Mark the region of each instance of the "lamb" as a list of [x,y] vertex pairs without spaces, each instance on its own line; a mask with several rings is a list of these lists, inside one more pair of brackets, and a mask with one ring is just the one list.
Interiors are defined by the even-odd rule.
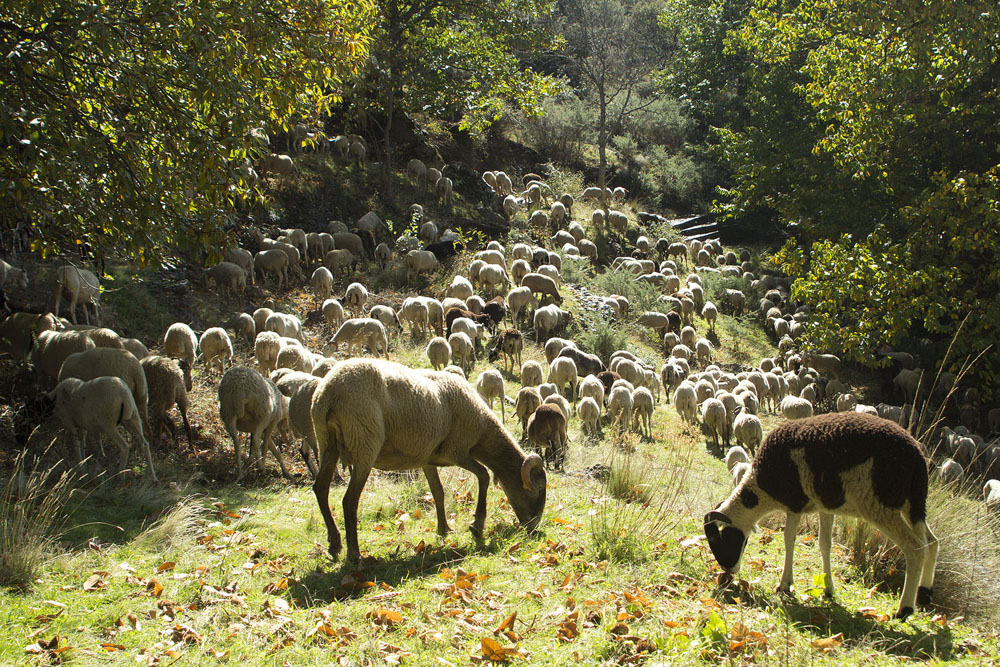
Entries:
[[426,348],[426,354],[434,370],[439,370],[449,364],[452,356],[452,351],[448,341],[444,338],[439,336],[431,339]]
[[69,355],[62,364],[58,377],[59,381],[74,377],[86,381],[102,376],[113,376],[122,379],[131,391],[140,417],[144,434],[151,434],[148,413],[148,388],[144,373],[138,360],[128,350],[111,348],[95,348]]
[[392,470],[423,469],[435,501],[438,534],[446,534],[449,530],[445,514],[444,493],[436,467],[455,464],[475,474],[480,484],[472,531],[477,540],[483,537],[490,470],[505,492],[509,502],[522,525],[533,531],[539,524],[545,501],[546,476],[542,459],[536,454],[525,454],[465,380],[447,373],[413,370],[388,361],[352,360],[342,363],[318,385],[312,402],[312,420],[321,455],[314,491],[328,532],[329,553],[336,558],[341,549],[341,539],[329,507],[329,485],[338,456],[354,468],[343,501],[348,560],[356,562],[360,557],[357,535],[357,512],[359,496],[373,467]]
[[533,322],[536,343],[547,339],[548,336],[566,326],[572,318],[572,314],[554,304],[550,304],[539,308],[534,311]]
[[647,437],[652,437],[651,428],[651,421],[654,408],[654,401],[653,396],[649,389],[645,387],[638,387],[632,393],[632,402],[633,406],[632,411],[633,429],[642,433],[644,430]]
[[571,390],[571,400],[575,403],[577,390],[578,376],[577,369],[575,363],[571,358],[565,357],[557,357],[550,363],[547,382],[555,384],[559,393],[561,394],[565,385],[569,383]]
[[209,285],[214,282],[220,291],[220,293],[241,294],[245,291],[246,285],[247,275],[243,268],[236,264],[227,261],[223,261],[205,270],[206,281]]
[[338,329],[328,343],[331,352],[335,352],[340,344],[347,345],[349,354],[356,347],[366,345],[375,354],[388,356],[388,338],[385,327],[381,321],[370,318],[353,318],[345,321]]
[[263,331],[257,334],[254,344],[254,352],[255,358],[262,372],[267,374],[275,370],[278,356],[282,348],[281,337],[276,333],[272,331]]
[[511,319],[515,325],[519,322],[521,311],[530,312],[538,308],[538,303],[529,287],[518,287],[509,291],[506,300]]
[[419,299],[410,297],[404,300],[400,309],[396,314],[397,322],[406,322],[410,324],[411,336],[416,337],[418,332],[422,334],[427,332],[429,328],[429,316],[427,304],[423,301]]
[[719,438],[721,437],[723,444],[728,445],[730,440],[729,425],[727,414],[724,404],[719,400],[715,398],[708,398],[701,403],[701,408],[703,423],[709,430],[712,436],[713,447],[718,448],[720,445]]
[[808,400],[794,396],[789,395],[784,397],[779,404],[779,409],[785,418],[791,420],[805,419],[813,416],[813,406]]
[[540,273],[535,272],[526,274],[521,280],[521,286],[530,288],[532,294],[539,293],[543,298],[547,295],[551,296],[556,304],[562,304],[562,298],[558,291],[558,287],[555,281],[550,277]]
[[741,463],[750,463],[750,458],[746,450],[740,446],[733,446],[727,452],[725,458],[725,462],[729,471],[731,472],[735,466]]
[[580,420],[582,433],[600,437],[599,421],[601,416],[601,404],[596,399],[590,396],[583,396],[576,406],[577,414]]
[[343,299],[343,305],[357,315],[360,315],[369,298],[368,290],[361,283],[356,282],[349,284],[345,292]]
[[193,444],[192,431],[187,417],[188,403],[187,392],[192,389],[191,369],[184,360],[179,361],[165,356],[148,356],[139,361],[146,379],[148,392],[148,407],[155,429],[151,434],[153,443],[158,443],[164,425],[169,430],[176,447],[177,443],[176,428],[166,413],[176,404],[183,420],[189,446]]
[[223,375],[218,388],[220,418],[233,441],[237,467],[237,475],[240,479],[244,473],[239,432],[251,433],[250,464],[255,462],[259,471],[263,473],[264,465],[261,444],[265,444],[275,457],[285,478],[291,479],[283,460],[272,438],[273,431],[287,415],[287,399],[283,397],[273,382],[251,369],[244,367],[232,367]]
[[568,448],[567,417],[558,405],[542,403],[530,416],[527,421],[526,432],[528,440],[542,451],[545,462],[555,469],[563,469]]
[[859,516],[877,528],[901,549],[906,559],[906,576],[896,616],[903,619],[912,613],[916,604],[930,603],[939,543],[925,522],[928,476],[925,460],[912,436],[899,426],[877,417],[856,413],[835,413],[781,424],[765,438],[747,476],[725,501],[706,515],[704,523],[708,543],[718,563],[731,575],[736,574],[749,534],[759,519],[773,511],[786,511],[785,542],[785,563],[777,590],[788,593],[792,583],[793,550],[801,514],[818,511],[820,527],[819,543],[825,577],[825,594],[833,596],[833,581],[830,561],[833,521],[835,514]]
[[316,290],[318,299],[325,300],[331,297],[333,286],[333,275],[329,269],[323,266],[316,268],[311,277],[310,282],[311,287]]
[[335,299],[328,299],[323,302],[321,309],[325,320],[329,325],[339,327],[346,317],[343,305]]
[[685,380],[680,383],[674,393],[673,398],[676,410],[683,421],[692,423],[696,423],[697,396],[695,386],[691,383]]
[[434,253],[428,250],[412,250],[406,254],[404,261],[406,272],[406,280],[407,284],[422,273],[429,273],[435,271],[438,266],[438,260]]
[[254,257],[254,273],[260,273],[261,280],[265,278],[265,273],[272,273],[276,275],[278,280],[278,288],[281,289],[284,283],[288,281],[288,257],[282,249],[275,248],[258,251]]
[[55,401],[55,414],[69,434],[75,448],[77,460],[82,460],[88,434],[106,437],[118,446],[121,457],[120,470],[127,463],[128,443],[121,437],[117,427],[122,424],[142,446],[153,482],[157,480],[148,443],[144,437],[135,400],[128,386],[118,377],[100,376],[86,381],[76,378],[63,379],[48,396]]
[[612,388],[608,398],[607,415],[611,422],[619,428],[627,427],[631,418],[633,406],[632,391],[629,387],[619,385]]
[[70,318],[73,324],[77,324],[76,309],[78,302],[82,303],[86,324],[90,324],[88,305],[93,306],[95,323],[99,323],[99,306],[101,287],[97,276],[88,270],[69,265],[58,267],[55,275],[54,306],[53,313],[58,319],[60,310],[60,304],[63,294],[68,294],[70,298]]
[[543,383],[543,369],[539,362],[532,360],[528,360],[522,364],[520,374],[520,379],[522,386],[528,386],[535,387]]
[[461,367],[464,371],[471,370],[475,356],[475,349],[471,338],[466,334],[462,332],[455,332],[450,335],[447,340],[452,352],[452,363]]
[[217,361],[220,368],[220,373],[225,373],[227,361],[231,367],[233,356],[233,347],[230,339],[226,331],[219,327],[211,327],[204,332],[200,338],[198,347],[199,351],[199,356],[203,361],[206,367],[206,371],[210,373]]
[[481,372],[476,382],[476,389],[479,394],[488,404],[491,410],[495,398],[499,399],[502,421],[505,422],[504,405],[506,399],[505,392],[504,381],[499,371],[492,369],[488,369]]
[[735,417],[732,423],[734,435],[738,444],[747,448],[751,453],[755,452],[761,443],[763,436],[763,428],[759,418],[756,416],[747,412],[742,412]]

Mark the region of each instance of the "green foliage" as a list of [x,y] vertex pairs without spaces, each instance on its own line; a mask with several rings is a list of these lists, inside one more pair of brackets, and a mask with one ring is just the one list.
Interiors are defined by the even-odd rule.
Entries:
[[613,324],[599,315],[587,316],[586,325],[577,339],[582,349],[598,356],[606,363],[615,351],[628,349],[628,337],[620,323]]
[[662,208],[672,208],[697,202],[706,194],[701,167],[695,159],[682,153],[672,153],[666,147],[657,145],[652,147],[647,153],[649,164],[639,172],[639,178],[644,187],[651,193],[656,204]]
[[630,304],[630,311],[634,313],[641,313],[648,310],[652,310],[666,312],[666,306],[659,299],[660,294],[656,287],[644,282],[635,281],[636,276],[628,270],[608,270],[596,276],[594,284],[597,288],[609,295],[615,294],[626,297]]
[[593,129],[595,120],[592,107],[571,93],[561,95],[546,99],[542,105],[543,113],[533,116],[525,117],[520,126],[524,142],[540,154],[546,156],[552,160],[567,163],[576,163],[583,159],[583,145],[592,139]]
[[367,24],[374,5],[368,0],[352,3],[318,3],[301,0],[254,0],[236,5],[210,0],[198,3],[177,3],[160,0],[130,0],[124,3],[42,2],[8,4],[5,9],[0,72],[0,188],[6,204],[0,213],[0,227],[10,229],[30,223],[39,233],[33,247],[45,254],[86,240],[94,255],[119,254],[142,263],[158,260],[167,247],[191,250],[224,243],[235,211],[254,195],[255,183],[247,166],[263,150],[252,130],[283,130],[298,116],[317,117],[335,99],[344,81],[355,72],[367,53]]

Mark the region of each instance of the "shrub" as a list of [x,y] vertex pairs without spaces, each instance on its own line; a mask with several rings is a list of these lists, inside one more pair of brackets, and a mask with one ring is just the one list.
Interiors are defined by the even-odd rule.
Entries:
[[621,270],[609,270],[595,278],[594,285],[608,295],[615,294],[623,296],[629,300],[631,312],[637,314],[649,310],[656,310],[665,312],[665,305],[658,300],[659,292],[655,286],[635,280],[636,276],[629,271]]
[[613,324],[599,315],[587,316],[587,323],[582,332],[577,339],[582,349],[598,356],[606,363],[614,351],[628,349],[628,337],[621,326]]
[[657,145],[645,152],[650,164],[640,172],[639,177],[644,188],[651,193],[656,204],[661,208],[690,209],[704,204],[707,192],[700,164],[688,155],[670,152],[666,147]]
[[543,105],[544,114],[524,119],[522,129],[525,143],[539,153],[559,162],[577,162],[582,160],[584,143],[592,132],[593,120],[593,113],[589,106],[573,94],[565,94],[547,100]]

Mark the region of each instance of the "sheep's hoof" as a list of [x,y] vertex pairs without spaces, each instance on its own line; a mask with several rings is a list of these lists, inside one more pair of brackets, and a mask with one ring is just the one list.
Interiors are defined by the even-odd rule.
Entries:
[[932,598],[933,592],[932,588],[920,586],[918,588],[916,601],[918,606],[922,607],[926,607],[930,605]]
[[342,546],[339,540],[335,541],[337,542],[331,541],[328,545],[328,551],[333,559],[337,559],[341,551]]
[[902,607],[898,610],[894,616],[894,618],[902,620],[905,619],[913,613],[914,609],[908,606],[906,607]]
[[827,599],[832,599],[834,598],[834,594],[833,590],[826,590],[824,593],[824,598]]
[[776,593],[783,596],[792,596],[791,586],[784,587],[779,584],[776,588]]
[[473,536],[477,542],[481,542],[483,539],[483,529],[475,524],[470,524],[469,529]]

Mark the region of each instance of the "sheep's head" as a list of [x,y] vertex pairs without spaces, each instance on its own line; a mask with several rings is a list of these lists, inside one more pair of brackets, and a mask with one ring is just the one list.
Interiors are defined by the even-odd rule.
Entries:
[[706,515],[704,525],[706,536],[712,552],[720,566],[730,574],[738,572],[742,554],[747,542],[747,535],[740,529],[732,526],[732,520],[721,512],[714,510]]
[[537,453],[531,453],[526,456],[521,466],[520,477],[521,485],[517,486],[501,481],[509,501],[521,525],[531,532],[538,528],[545,505],[547,480],[543,461]]

